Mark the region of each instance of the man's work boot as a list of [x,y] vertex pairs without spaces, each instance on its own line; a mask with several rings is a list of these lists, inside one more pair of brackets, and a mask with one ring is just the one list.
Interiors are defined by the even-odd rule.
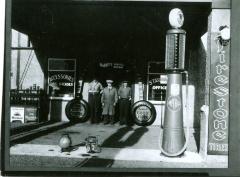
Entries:
[[108,116],[106,114],[104,117],[104,125],[108,124],[109,122]]
[[114,116],[110,116],[110,122],[113,126],[114,122]]

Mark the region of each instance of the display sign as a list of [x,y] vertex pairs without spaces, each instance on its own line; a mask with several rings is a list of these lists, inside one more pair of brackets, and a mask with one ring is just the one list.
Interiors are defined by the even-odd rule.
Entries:
[[62,59],[50,58],[48,61],[48,93],[52,96],[62,96],[67,95],[74,96],[75,90],[75,83],[76,63],[75,59]]
[[147,101],[142,100],[135,103],[134,104],[132,108],[132,114],[134,118],[134,122],[138,125],[142,126],[146,126],[150,125],[155,121],[156,117],[156,112],[155,108],[151,103]]
[[37,115],[38,117],[37,112],[37,107],[25,107],[25,122],[36,122],[37,120]]
[[150,74],[152,75],[148,75],[148,100],[153,101],[161,101],[165,100],[166,93],[167,81],[167,77],[166,75],[154,74]]
[[10,110],[11,119],[10,120],[11,122],[16,121],[22,121],[20,122],[24,123],[24,107],[11,107]]
[[226,46],[222,46],[216,39],[218,34],[213,33],[211,37],[211,73],[210,86],[211,84],[210,91],[210,106],[209,117],[208,148],[208,154],[219,154],[224,155],[228,154],[228,148],[229,114],[229,74],[230,44]]
[[75,77],[74,79],[75,72],[57,71],[49,71],[49,78],[48,82],[49,88],[49,93],[56,96],[60,96],[66,94],[74,95],[74,89]]

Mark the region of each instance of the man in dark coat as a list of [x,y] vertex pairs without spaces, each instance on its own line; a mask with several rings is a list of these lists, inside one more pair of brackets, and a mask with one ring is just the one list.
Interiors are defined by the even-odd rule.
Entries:
[[104,120],[104,124],[108,124],[110,122],[112,124],[114,124],[115,106],[118,100],[117,90],[112,85],[113,81],[111,80],[106,80],[107,83],[107,87],[104,88],[102,94],[101,101],[103,109],[102,115],[103,115]]
[[118,91],[119,101],[119,115],[120,125],[124,124],[128,124],[129,120],[129,112],[131,96],[131,89],[128,85],[128,82],[127,81],[123,81],[122,85],[119,89]]

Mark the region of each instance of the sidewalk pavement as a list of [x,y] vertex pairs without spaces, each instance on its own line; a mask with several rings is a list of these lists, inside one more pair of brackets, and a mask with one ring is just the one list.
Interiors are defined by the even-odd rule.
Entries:
[[[81,123],[73,125],[64,129],[59,130],[52,133],[46,134],[24,143],[15,145],[10,148],[11,157],[10,158],[11,165],[17,167],[21,166],[48,167],[101,167],[124,168],[166,168],[170,167],[175,168],[186,168],[227,167],[227,162],[226,157],[216,157],[214,156],[206,161],[204,161],[198,153],[199,132],[195,132],[191,131],[190,142],[188,147],[183,156],[175,158],[166,157],[160,154],[159,146],[160,134],[160,126],[139,127],[135,125],[131,127],[121,126],[117,123],[114,125],[92,124],[88,123]],[[98,136],[99,142],[101,144],[102,150],[100,153],[90,154],[86,152],[85,146],[78,146],[78,148],[70,152],[61,152],[58,142],[62,134],[68,133],[72,140],[72,145],[75,146],[84,141],[87,136],[91,135]]]

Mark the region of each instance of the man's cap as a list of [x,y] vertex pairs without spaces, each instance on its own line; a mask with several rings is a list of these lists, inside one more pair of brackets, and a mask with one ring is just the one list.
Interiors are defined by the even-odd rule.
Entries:
[[113,80],[106,80],[106,83],[113,83]]

